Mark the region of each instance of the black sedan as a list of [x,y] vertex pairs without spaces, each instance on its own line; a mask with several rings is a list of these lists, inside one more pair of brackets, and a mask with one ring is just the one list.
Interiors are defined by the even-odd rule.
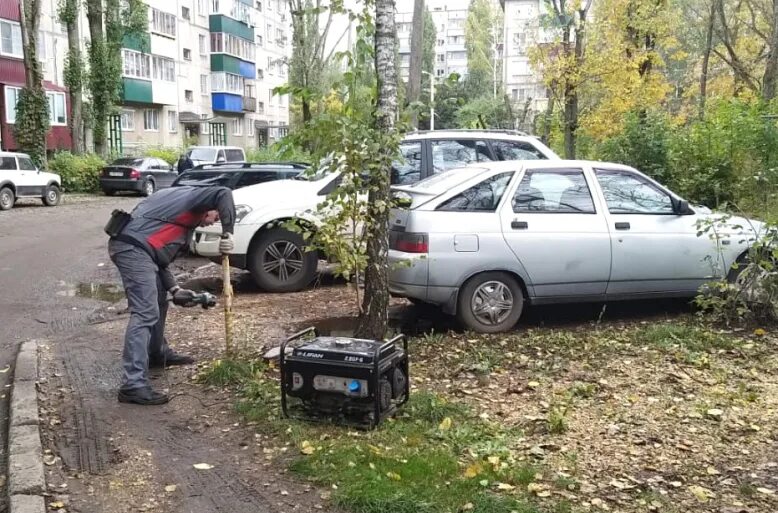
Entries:
[[113,195],[119,191],[132,191],[137,192],[144,196],[148,196],[158,189],[170,187],[178,176],[174,168],[162,159],[150,157],[129,157],[120,158],[103,168],[100,178],[100,187],[106,195]]
[[279,163],[230,163],[199,166],[184,172],[174,181],[173,186],[194,185],[202,186],[207,185],[221,185],[234,190],[244,187],[270,181],[295,178],[306,170],[307,164],[292,162],[281,162]]

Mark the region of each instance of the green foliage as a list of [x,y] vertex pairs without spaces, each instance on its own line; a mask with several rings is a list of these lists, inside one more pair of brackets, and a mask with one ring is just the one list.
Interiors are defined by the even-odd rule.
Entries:
[[98,156],[93,154],[74,155],[66,150],[55,154],[53,158],[48,161],[48,168],[61,176],[64,189],[71,192],[96,192],[99,188],[99,175],[106,162]]
[[460,107],[456,113],[456,119],[458,127],[465,128],[507,128],[513,125],[510,113],[503,98],[501,97],[482,96],[466,103]]
[[468,60],[468,81],[472,88],[472,96],[476,97],[486,94],[493,94],[495,85],[494,78],[498,78],[496,86],[499,94],[502,74],[501,60],[497,58],[495,48],[502,40],[502,31],[503,13],[498,4],[490,0],[471,0],[465,26],[465,43]]
[[625,124],[622,133],[604,142],[599,149],[598,158],[603,160],[623,163],[634,167],[660,181],[667,182],[671,178],[669,164],[669,145],[672,127],[668,118],[663,112],[634,112],[627,115]]
[[306,163],[311,161],[311,157],[307,152],[293,144],[289,144],[279,141],[270,146],[259,148],[253,148],[246,150],[246,159],[250,162],[281,162],[285,161],[300,162]]
[[144,151],[144,154],[153,157],[161,159],[171,165],[175,165],[183,152],[180,148],[158,147],[156,148],[151,148]]
[[45,167],[46,157],[46,135],[49,129],[48,100],[44,91],[41,86],[33,89],[25,87],[21,89],[16,108],[16,122],[14,126],[14,135],[20,149],[28,154],[38,167]]

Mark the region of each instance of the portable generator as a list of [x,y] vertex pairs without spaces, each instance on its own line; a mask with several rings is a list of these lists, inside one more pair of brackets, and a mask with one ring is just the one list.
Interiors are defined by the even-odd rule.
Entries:
[[[316,328],[309,328],[290,337],[283,342],[280,349],[281,403],[284,416],[316,421],[328,420],[369,429],[376,427],[382,420],[395,414],[398,408],[408,401],[409,394],[408,338],[400,334],[388,341],[380,341],[343,337],[320,336]],[[292,350],[287,355],[287,345]]]

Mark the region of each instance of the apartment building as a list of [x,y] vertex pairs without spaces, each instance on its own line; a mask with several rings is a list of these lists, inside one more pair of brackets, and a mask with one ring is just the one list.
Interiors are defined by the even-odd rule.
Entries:
[[[469,0],[426,0],[426,7],[430,12],[434,21],[436,32],[434,67],[434,72],[437,77],[447,77],[454,72],[464,77],[467,73],[467,54],[465,46],[465,25],[469,9]],[[400,0],[397,4],[396,24],[399,41],[400,69],[400,75],[403,80],[408,81],[410,62],[410,44],[413,14],[413,0]]]
[[[272,94],[272,89],[286,82],[288,58],[291,52],[289,15],[285,0],[148,0],[148,32],[124,39],[122,51],[122,89],[119,113],[109,120],[109,140],[112,146],[125,152],[152,146],[183,146],[189,144],[228,144],[250,148],[270,143],[287,133],[289,120],[289,97]],[[51,125],[48,141],[51,149],[68,149],[72,144],[67,123],[70,107],[63,81],[63,72],[67,49],[67,30],[56,20],[57,0],[43,0],[38,50],[44,73],[44,85],[50,97]],[[18,0],[0,0],[0,148],[16,149],[13,133],[16,98],[24,80]],[[84,15],[79,25],[85,51],[89,33]]]
[[504,0],[504,54],[503,81],[506,93],[513,102],[514,112],[521,113],[525,108],[528,110],[524,126],[516,128],[527,129],[535,115],[545,110],[548,99],[548,93],[540,75],[531,65],[528,50],[533,46],[551,41],[551,35],[540,25],[540,18],[545,8],[543,0]]

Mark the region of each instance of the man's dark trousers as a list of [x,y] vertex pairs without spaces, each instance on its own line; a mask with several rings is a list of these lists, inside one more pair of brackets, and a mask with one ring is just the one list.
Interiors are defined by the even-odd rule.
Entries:
[[159,274],[159,267],[144,249],[121,241],[111,240],[109,244],[109,256],[119,270],[127,296],[130,313],[130,318],[126,332],[123,355],[123,374],[121,390],[130,390],[150,386],[148,375],[149,360],[162,361],[170,352],[164,333],[167,310],[167,293],[162,284]]

